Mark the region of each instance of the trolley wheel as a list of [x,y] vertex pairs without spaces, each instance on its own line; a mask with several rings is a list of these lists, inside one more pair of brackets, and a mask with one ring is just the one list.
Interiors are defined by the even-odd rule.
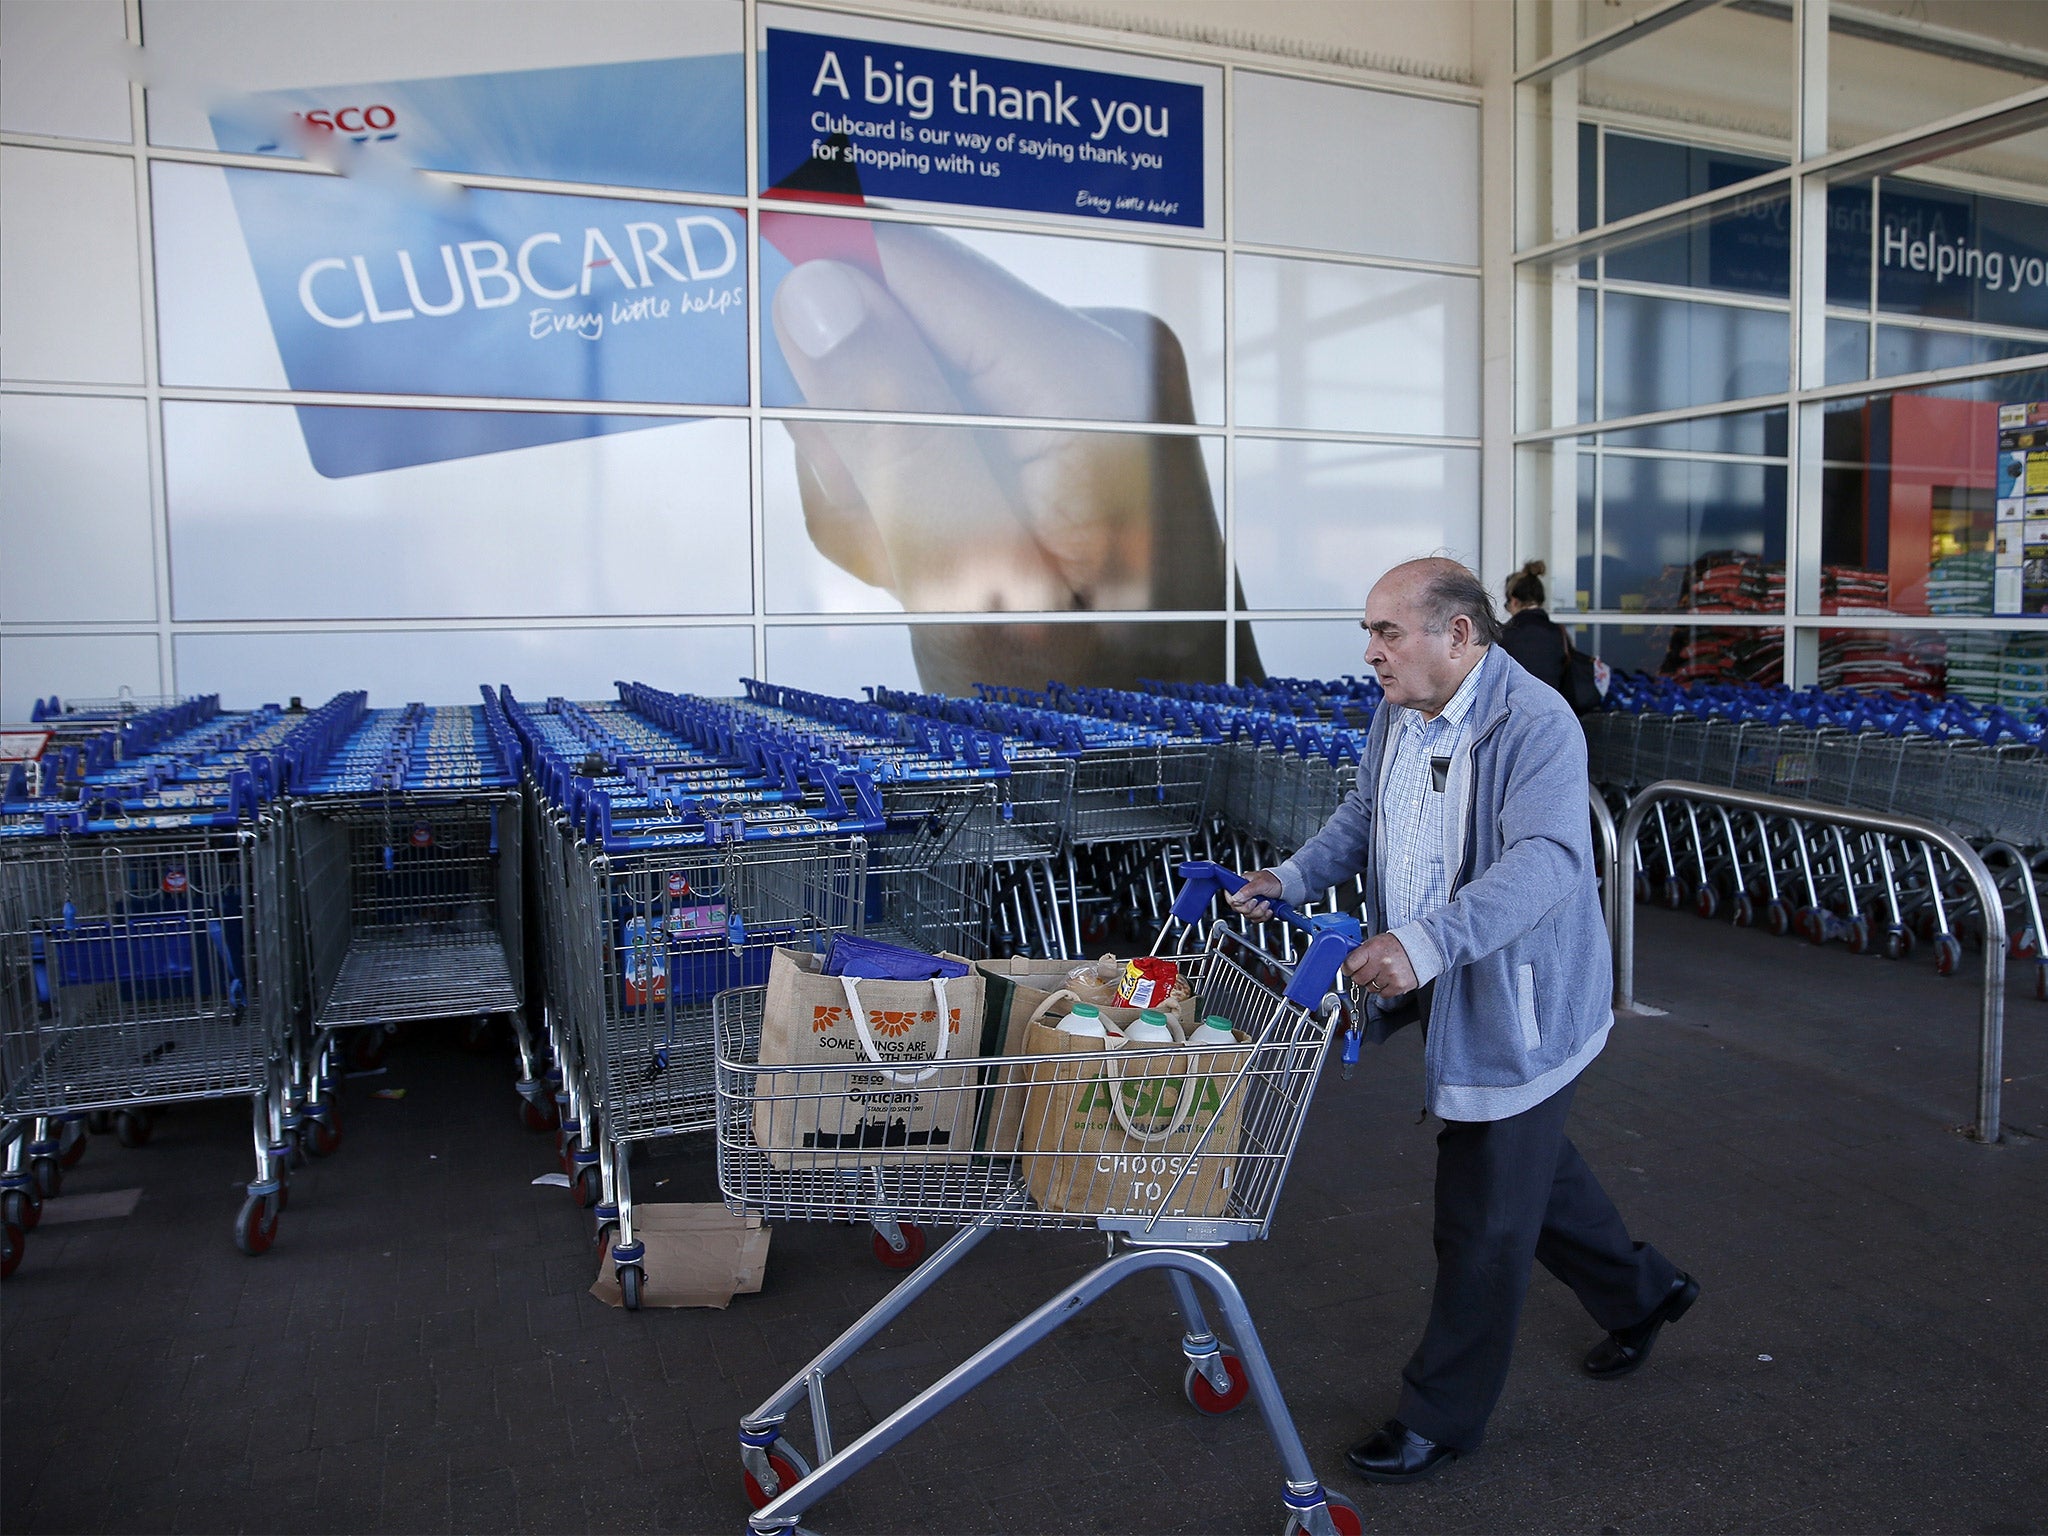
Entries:
[[32,1182],[21,1187],[8,1189],[0,1197],[0,1219],[26,1233],[35,1230],[39,1224],[42,1211],[42,1196]]
[[912,1223],[898,1223],[905,1246],[899,1253],[879,1231],[873,1233],[872,1244],[876,1260],[887,1268],[895,1270],[912,1270],[921,1262],[926,1250],[926,1238],[923,1229]]
[[1686,894],[1683,882],[1675,877],[1663,881],[1660,893],[1661,904],[1671,911],[1680,910],[1686,903]]
[[557,1140],[558,1163],[562,1172],[573,1177],[575,1172],[575,1165],[573,1157],[573,1146],[570,1140],[558,1131]]
[[130,1149],[142,1147],[149,1141],[153,1130],[153,1123],[147,1114],[126,1110],[117,1113],[114,1124],[116,1137],[122,1146]]
[[620,1287],[622,1303],[626,1310],[638,1310],[641,1304],[642,1289],[644,1276],[642,1267],[636,1263],[617,1267],[616,1276]]
[[809,1473],[809,1468],[802,1458],[792,1451],[778,1448],[767,1451],[767,1460],[779,1486],[772,1492],[764,1488],[751,1470],[742,1468],[746,1495],[751,1507],[761,1509]]
[[494,1020],[490,1015],[474,1016],[465,1021],[462,1032],[462,1043],[466,1050],[482,1053],[490,1049],[495,1042],[493,1028]]
[[2048,1001],[2048,962],[2037,962],[2035,968],[2034,995],[2037,1000]]
[[76,1167],[84,1156],[89,1139],[87,1130],[83,1123],[75,1120],[66,1122],[60,1137],[59,1162],[64,1169]]
[[[2009,939],[2009,956],[2015,959],[2026,959],[2035,957],[2036,937],[2030,925],[2012,933]],[[1932,913],[1927,914],[1931,922]]]
[[1731,921],[1735,926],[1745,928],[1754,926],[1757,915],[1755,901],[1749,893],[1743,892],[1737,895],[1731,910]]
[[1886,928],[1883,940],[1883,951],[1885,958],[1896,961],[1904,959],[1911,953],[1913,946],[1913,935],[1907,927],[1901,925]]
[[99,1135],[109,1134],[113,1128],[114,1116],[111,1111],[97,1110],[88,1113],[85,1121],[90,1134]]
[[1787,905],[1781,900],[1774,900],[1767,905],[1766,912],[1767,926],[1772,936],[1783,937],[1791,932],[1793,925],[1792,913]]
[[1816,906],[1802,909],[1798,916],[1798,932],[1812,944],[1818,947],[1826,942],[1828,926],[1828,915],[1824,908]]
[[1872,925],[1868,915],[1860,913],[1848,923],[1846,938],[1847,946],[1852,953],[1861,955],[1872,953],[1874,936]]
[[38,1157],[31,1160],[29,1169],[39,1194],[45,1198],[54,1198],[60,1193],[63,1180],[62,1169],[55,1157]]
[[[1363,1522],[1361,1513],[1347,1498],[1325,1490],[1326,1506],[1333,1526],[1340,1536],[1363,1536]],[[1298,1515],[1291,1514],[1282,1536],[1302,1536],[1309,1528]]]
[[1186,1368],[1183,1383],[1184,1394],[1192,1406],[1204,1414],[1220,1416],[1234,1411],[1245,1402],[1249,1394],[1248,1376],[1235,1350],[1226,1344],[1221,1350],[1221,1358],[1230,1383],[1227,1392],[1219,1393],[1198,1366],[1191,1361]]
[[0,1224],[0,1279],[11,1277],[18,1267],[25,1252],[26,1236],[23,1228],[10,1220]]
[[588,1210],[597,1205],[601,1196],[601,1174],[596,1164],[589,1164],[572,1176],[572,1193],[578,1206]]
[[557,1126],[559,1122],[551,1106],[546,1106],[532,1099],[521,1097],[521,1122],[530,1133],[543,1134]]
[[252,1194],[246,1197],[236,1219],[235,1234],[236,1245],[245,1255],[256,1256],[268,1251],[274,1242],[279,1222],[279,1208],[274,1196],[259,1196]]
[[1639,903],[1646,904],[1651,900],[1651,885],[1649,877],[1645,871],[1638,869],[1635,876],[1634,885],[1635,900]]
[[[1933,945],[1936,974],[1944,977],[1954,975],[1961,967],[1963,955],[1961,941],[1952,934],[1937,935]],[[2040,985],[2037,978],[2037,992]]]
[[1939,931],[1934,913],[1929,907],[1915,913],[1912,919],[1912,924],[1919,939],[1931,943]]
[[1720,906],[1718,891],[1709,883],[1702,883],[1697,889],[1694,901],[1695,910],[1702,919],[1712,920],[1717,914]]
[[338,1119],[331,1110],[309,1118],[305,1123],[301,1141],[306,1151],[314,1156],[323,1158],[332,1155],[340,1145],[342,1134]]

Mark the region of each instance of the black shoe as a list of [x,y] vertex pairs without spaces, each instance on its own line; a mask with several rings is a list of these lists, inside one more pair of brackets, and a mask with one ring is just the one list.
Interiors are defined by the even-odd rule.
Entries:
[[1662,1327],[1681,1318],[1701,1294],[1699,1283],[1681,1271],[1656,1308],[1641,1322],[1628,1329],[1612,1332],[1586,1355],[1581,1365],[1586,1374],[1597,1379],[1616,1379],[1632,1373],[1647,1358]]
[[1442,1463],[1459,1455],[1456,1449],[1433,1442],[1411,1430],[1398,1419],[1392,1419],[1346,1454],[1352,1468],[1367,1480],[1382,1483],[1404,1483],[1418,1480],[1430,1474]]

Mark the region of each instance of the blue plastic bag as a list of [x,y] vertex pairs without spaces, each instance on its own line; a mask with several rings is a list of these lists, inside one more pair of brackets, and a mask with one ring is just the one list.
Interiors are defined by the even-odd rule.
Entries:
[[919,950],[849,934],[836,934],[833,939],[824,966],[824,975],[895,981],[915,981],[966,976],[969,968],[963,963],[934,956]]

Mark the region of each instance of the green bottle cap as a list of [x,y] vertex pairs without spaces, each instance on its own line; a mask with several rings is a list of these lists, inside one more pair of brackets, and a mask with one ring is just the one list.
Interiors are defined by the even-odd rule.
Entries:
[[1234,1027],[1230,1021],[1221,1015],[1212,1014],[1205,1018],[1203,1022],[1204,1026],[1228,1033],[1234,1033]]
[[1168,1026],[1165,1014],[1160,1009],[1148,1008],[1141,1011],[1138,1022],[1158,1025],[1162,1027]]
[[1098,1006],[1084,1002],[1078,1002],[1070,1008],[1070,1015],[1094,1018],[1099,1018],[1100,1012]]

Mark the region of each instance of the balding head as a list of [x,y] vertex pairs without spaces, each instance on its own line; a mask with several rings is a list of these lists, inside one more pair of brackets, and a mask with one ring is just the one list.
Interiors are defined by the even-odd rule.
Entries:
[[1457,562],[1439,557],[1407,561],[1384,574],[1368,595],[1364,625],[1370,636],[1365,656],[1393,704],[1416,708],[1433,719],[1502,633],[1487,593],[1472,571]]
[[1375,592],[1391,583],[1390,594],[1399,593],[1401,601],[1411,604],[1423,615],[1425,627],[1433,632],[1446,632],[1453,620],[1462,615],[1471,621],[1474,641],[1485,647],[1499,642],[1503,632],[1488,593],[1474,572],[1457,561],[1439,556],[1409,560],[1390,569],[1376,586]]

